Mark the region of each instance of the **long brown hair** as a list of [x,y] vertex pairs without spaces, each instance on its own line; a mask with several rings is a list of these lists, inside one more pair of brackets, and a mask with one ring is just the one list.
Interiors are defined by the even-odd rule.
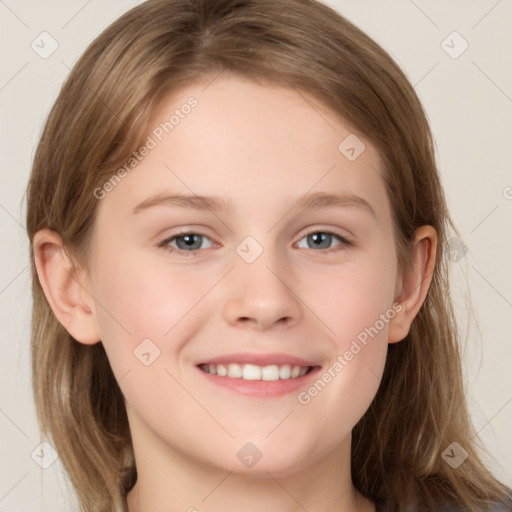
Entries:
[[[502,497],[506,491],[478,459],[476,435],[469,418],[462,381],[457,328],[451,303],[448,276],[447,232],[458,233],[449,216],[435,161],[434,147],[428,122],[414,89],[389,55],[376,43],[337,12],[314,0],[150,0],[130,10],[105,30],[87,49],[68,77],[49,116],[36,153],[28,189],[27,227],[31,244],[36,231],[46,227],[60,234],[77,265],[87,269],[88,249],[98,201],[93,193],[141,143],[150,114],[166,94],[201,77],[230,73],[264,83],[283,85],[315,96],[375,145],[384,164],[387,191],[393,213],[394,232],[400,270],[409,269],[415,228],[431,224],[438,233],[438,251],[432,284],[406,339],[390,346],[381,385],[371,406],[353,430],[352,453],[352,479],[358,491],[389,510],[440,510],[446,501],[473,512]],[[42,433],[52,439],[76,491],[83,512],[112,512],[126,506],[125,496],[136,480],[132,445],[123,397],[101,343],[91,346],[76,342],[56,319],[41,289],[31,252],[33,306],[31,347],[34,396]],[[468,453],[468,458],[455,470],[440,455],[454,441]]]

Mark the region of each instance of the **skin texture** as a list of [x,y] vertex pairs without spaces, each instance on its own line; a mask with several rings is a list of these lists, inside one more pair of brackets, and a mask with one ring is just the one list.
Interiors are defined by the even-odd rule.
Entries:
[[[86,273],[76,271],[66,256],[59,235],[48,230],[39,231],[34,240],[38,274],[48,300],[59,320],[78,342],[92,344],[102,341],[125,398],[138,469],[138,482],[129,496],[130,511],[215,510],[345,511],[374,510],[374,505],[358,496],[352,486],[350,471],[351,430],[368,408],[378,389],[389,343],[402,341],[426,296],[435,260],[436,232],[428,225],[417,230],[414,273],[398,276],[390,205],[385,191],[380,158],[370,142],[358,134],[366,149],[352,162],[337,147],[352,131],[338,116],[311,97],[288,88],[261,85],[235,77],[223,76],[176,91],[158,107],[149,123],[149,133],[194,95],[198,103],[99,204],[94,230],[92,258]],[[353,340],[399,302],[400,308],[384,326],[308,404],[300,404],[297,391],[274,398],[250,397],[209,383],[196,366],[202,360],[235,352],[285,353],[313,361],[325,371],[349,349]],[[160,204],[132,214],[133,208],[157,193],[215,195],[233,201],[233,211],[194,210]],[[293,206],[303,194],[321,192],[357,194],[370,204],[376,216],[361,208],[332,206],[301,211]],[[203,235],[194,256],[170,252],[157,244],[181,231]],[[143,339],[151,339],[161,354],[147,367],[133,355]],[[235,249],[250,235],[263,252],[250,264]],[[263,454],[252,468],[245,467],[236,454],[249,441]],[[307,231],[332,232],[353,242],[347,246],[332,236],[317,248]],[[167,244],[186,251],[186,244],[175,239]]]

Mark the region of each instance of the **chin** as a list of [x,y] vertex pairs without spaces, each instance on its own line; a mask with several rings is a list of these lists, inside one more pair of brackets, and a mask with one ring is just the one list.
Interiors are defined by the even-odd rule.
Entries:
[[223,470],[228,471],[242,475],[251,475],[257,478],[269,478],[269,473],[274,477],[286,477],[304,469],[310,465],[314,455],[311,450],[306,450],[305,447],[298,446],[293,439],[292,443],[280,440],[277,444],[268,440],[242,443],[240,447],[237,445],[234,449],[234,456],[226,460],[225,453],[221,459],[226,463],[221,465]]

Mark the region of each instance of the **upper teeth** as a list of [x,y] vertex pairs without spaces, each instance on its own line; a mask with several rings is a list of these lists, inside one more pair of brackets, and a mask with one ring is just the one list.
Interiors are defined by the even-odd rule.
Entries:
[[263,367],[251,364],[242,364],[231,363],[226,365],[222,364],[203,364],[199,366],[202,370],[211,374],[223,377],[240,378],[247,380],[254,380],[273,381],[281,379],[285,379],[301,377],[307,373],[310,367],[292,366],[287,364],[283,365],[269,365]]

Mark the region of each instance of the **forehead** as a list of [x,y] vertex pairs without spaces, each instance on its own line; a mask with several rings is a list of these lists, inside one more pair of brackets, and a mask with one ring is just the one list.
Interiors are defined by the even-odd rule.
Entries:
[[270,207],[295,201],[305,194],[319,192],[340,192],[363,196],[381,216],[387,207],[380,158],[370,141],[357,134],[334,112],[310,95],[292,88],[261,84],[237,77],[219,75],[215,78],[208,77],[175,91],[162,100],[150,117],[145,145],[149,148],[118,186],[108,194],[104,205],[116,201],[119,208],[131,209],[152,196],[164,192],[192,195],[212,195],[225,197],[233,209],[256,203]]

